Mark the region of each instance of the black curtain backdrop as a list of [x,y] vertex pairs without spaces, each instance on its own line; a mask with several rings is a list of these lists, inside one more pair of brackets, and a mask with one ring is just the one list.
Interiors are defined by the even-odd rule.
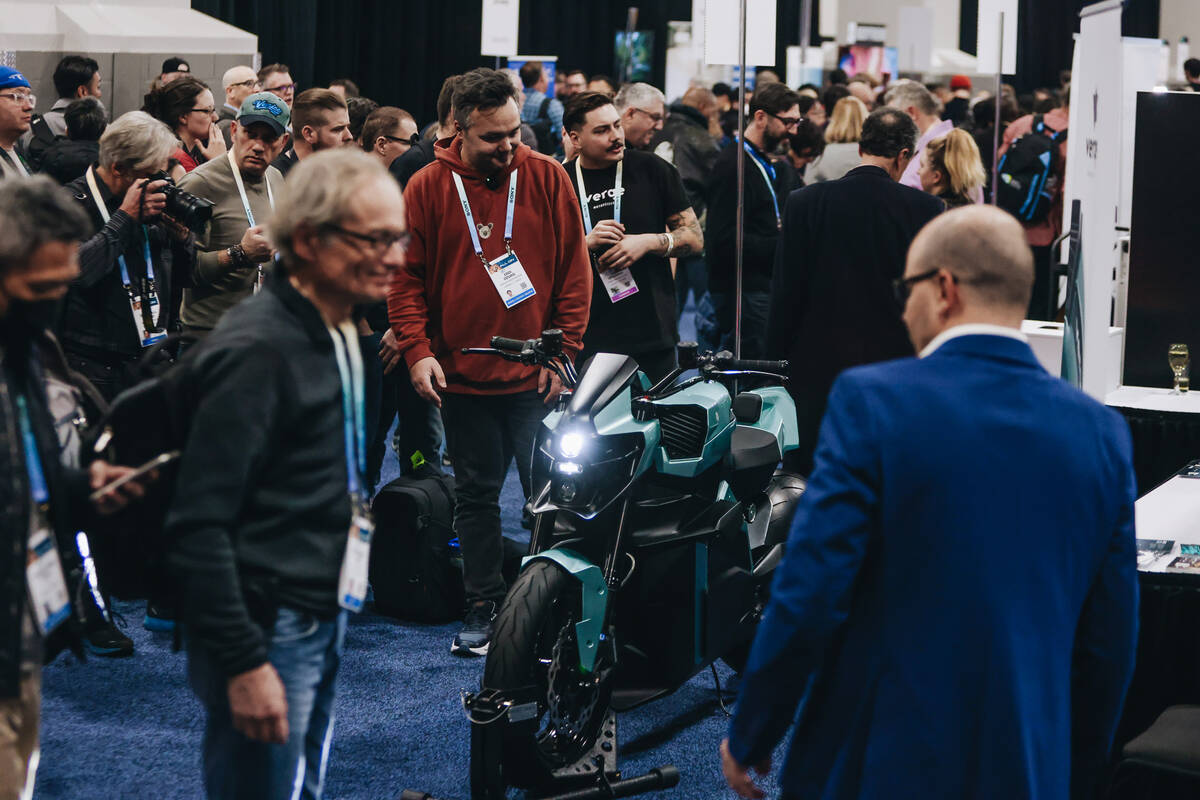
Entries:
[[[1079,12],[1083,7],[1093,4],[1093,0],[1019,0],[1019,21],[1017,63],[1018,73],[1012,82],[1018,92],[1027,92],[1039,87],[1058,87],[1059,71],[1071,68],[1073,52],[1073,35],[1079,31]],[[1132,37],[1159,38],[1160,0],[1125,0],[1122,21],[1122,35]],[[975,54],[977,45],[978,0],[961,0],[960,49]]]
[[[494,59],[479,56],[481,2],[410,0],[192,0],[192,7],[256,34],[265,64],[280,61],[289,65],[301,88],[327,84],[336,77],[350,77],[358,83],[364,94],[383,104],[399,105],[422,122],[433,120],[437,93],[445,76],[481,66],[494,66]],[[614,34],[625,27],[628,0],[595,0],[587,3],[556,0],[522,0],[519,45],[523,54],[559,55],[558,66],[615,75]],[[1028,91],[1039,86],[1057,86],[1058,72],[1071,66],[1072,36],[1078,29],[1078,11],[1091,0],[1020,0],[1017,91]],[[655,31],[652,84],[664,85],[667,21],[691,19],[691,0],[659,0],[639,5],[638,29]],[[1158,37],[1160,0],[1127,0],[1122,31],[1126,36]],[[786,47],[799,43],[800,0],[778,0],[776,71],[784,77]],[[960,48],[975,53],[978,0],[961,0]],[[813,1],[811,44],[818,44],[819,2]]]

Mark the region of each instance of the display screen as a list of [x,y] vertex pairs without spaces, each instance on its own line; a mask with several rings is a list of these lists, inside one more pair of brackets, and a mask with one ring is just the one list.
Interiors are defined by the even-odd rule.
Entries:
[[886,81],[896,78],[899,73],[898,48],[876,45],[844,45],[839,48],[838,66],[851,77],[861,72],[867,73]]
[[[623,75],[631,82],[647,81],[651,79],[654,49],[654,31],[635,31],[631,34],[621,30],[615,34],[614,52],[617,76],[620,80]],[[625,70],[628,64],[629,68],[628,74]]]

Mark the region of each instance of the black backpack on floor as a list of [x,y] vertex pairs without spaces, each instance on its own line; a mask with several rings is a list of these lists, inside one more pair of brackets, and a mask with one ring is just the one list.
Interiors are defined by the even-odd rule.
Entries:
[[997,204],[1024,223],[1037,223],[1046,219],[1049,214],[1055,188],[1053,184],[1055,163],[1060,159],[1059,147],[1067,137],[1068,131],[1055,131],[1047,126],[1041,114],[1034,117],[1032,130],[1014,141],[998,165],[998,181],[996,189]]
[[401,476],[380,490],[371,504],[376,526],[371,548],[369,575],[376,610],[380,613],[410,621],[443,623],[461,619],[465,601],[461,556],[453,526],[454,492],[449,478],[441,475]]

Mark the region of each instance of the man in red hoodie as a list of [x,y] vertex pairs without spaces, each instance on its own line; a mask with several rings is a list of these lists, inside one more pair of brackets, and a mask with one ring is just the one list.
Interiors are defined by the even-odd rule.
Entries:
[[493,334],[520,339],[537,337],[546,328],[562,329],[565,349],[577,355],[587,325],[592,284],[584,233],[574,194],[562,165],[520,143],[520,114],[515,89],[505,74],[485,68],[462,75],[453,95],[455,137],[437,143],[434,162],[414,175],[404,190],[411,238],[406,267],[395,273],[388,299],[389,319],[397,341],[396,357],[404,357],[417,392],[442,409],[456,488],[455,528],[462,548],[468,609],[462,630],[455,638],[450,652],[460,655],[486,655],[494,614],[507,589],[501,573],[502,553],[498,495],[509,465],[515,456],[523,490],[529,496],[533,441],[547,402],[562,390],[552,373],[485,356],[461,355],[462,347],[486,346]]

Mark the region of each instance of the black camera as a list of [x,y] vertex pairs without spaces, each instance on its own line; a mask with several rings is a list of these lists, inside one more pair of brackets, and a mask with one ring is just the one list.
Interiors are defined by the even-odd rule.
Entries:
[[161,189],[167,199],[163,212],[193,231],[200,232],[211,219],[214,203],[178,188],[166,171],[160,171],[148,177],[148,182],[165,181],[166,185]]

